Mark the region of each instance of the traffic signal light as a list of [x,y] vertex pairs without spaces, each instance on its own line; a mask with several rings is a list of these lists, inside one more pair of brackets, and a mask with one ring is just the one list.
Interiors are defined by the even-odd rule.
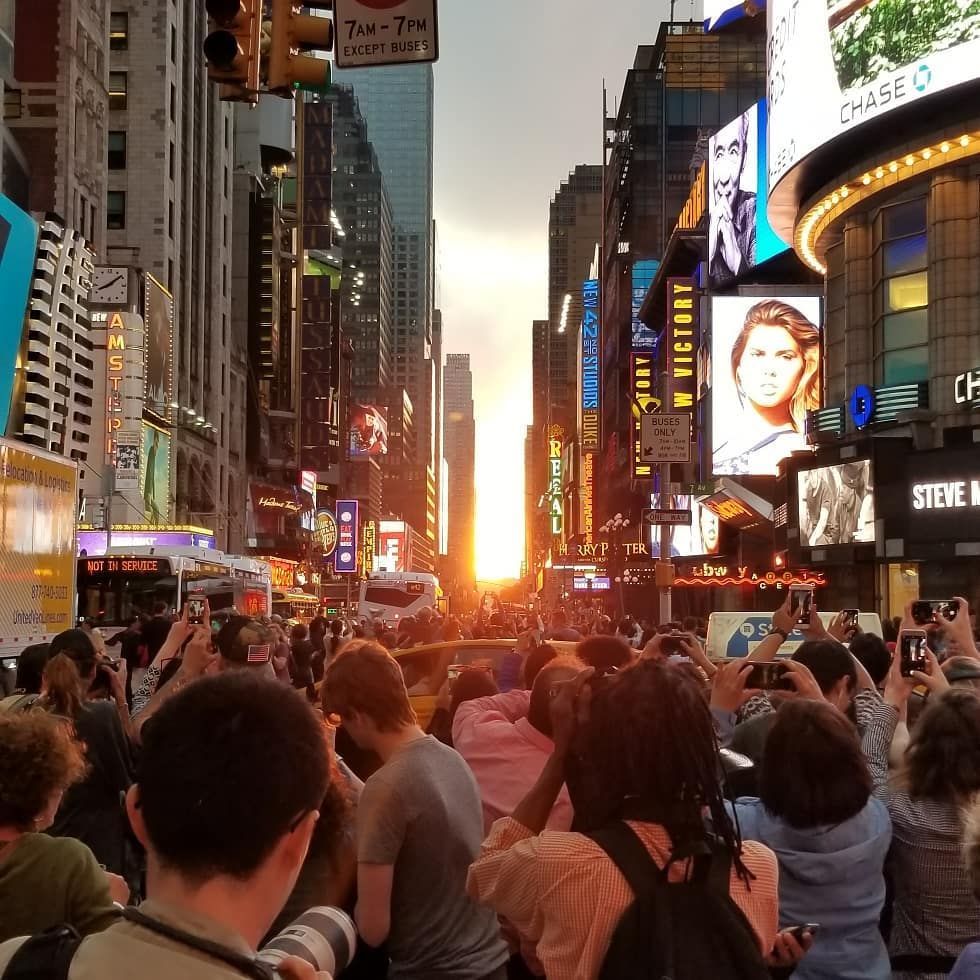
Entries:
[[[333,22],[328,18],[301,14],[302,5],[294,0],[272,0],[271,46],[269,51],[267,89],[272,93],[290,96],[294,87],[302,85],[315,86],[328,84],[330,79],[330,64],[325,60],[298,53],[313,50],[330,51],[333,43]],[[309,7],[322,7],[321,3],[305,3]]]
[[209,32],[204,42],[203,49],[207,61],[209,79],[221,84],[221,98],[226,101],[240,101],[257,102],[259,89],[261,24],[261,0],[206,0],[205,6],[209,17]]

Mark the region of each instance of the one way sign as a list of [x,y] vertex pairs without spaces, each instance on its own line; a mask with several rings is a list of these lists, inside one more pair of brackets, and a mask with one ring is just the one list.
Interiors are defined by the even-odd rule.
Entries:
[[691,449],[692,416],[688,413],[671,414],[656,413],[641,416],[641,435],[640,458],[643,463],[690,463]]

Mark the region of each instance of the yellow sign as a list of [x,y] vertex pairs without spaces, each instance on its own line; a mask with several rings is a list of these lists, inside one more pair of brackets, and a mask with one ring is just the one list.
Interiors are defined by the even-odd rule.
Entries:
[[71,626],[75,601],[74,589],[76,558],[75,524],[78,476],[76,465],[65,459],[0,439],[0,505],[3,531],[0,542],[4,572],[0,600],[0,644],[40,642]]
[[702,163],[685,204],[681,211],[676,224],[676,229],[692,230],[697,227],[707,210],[707,163]]
[[548,485],[549,511],[552,535],[558,536],[562,534],[563,518],[562,456],[564,436],[564,431],[561,426],[555,425],[551,427],[549,442],[549,481]]

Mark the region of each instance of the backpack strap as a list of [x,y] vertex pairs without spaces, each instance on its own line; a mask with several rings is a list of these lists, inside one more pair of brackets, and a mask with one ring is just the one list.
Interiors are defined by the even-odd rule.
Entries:
[[634,894],[637,898],[656,892],[664,880],[664,872],[655,861],[644,844],[629,825],[623,821],[615,821],[597,830],[585,835],[599,846],[613,862],[626,880]]
[[82,940],[77,931],[69,925],[55,926],[27,939],[11,958],[2,976],[2,980],[67,980],[71,962]]

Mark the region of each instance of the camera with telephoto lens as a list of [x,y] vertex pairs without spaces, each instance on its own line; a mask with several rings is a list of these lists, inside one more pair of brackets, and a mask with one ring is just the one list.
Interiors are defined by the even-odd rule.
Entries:
[[660,641],[660,649],[663,655],[668,656],[679,655],[686,656],[687,654],[683,645],[688,639],[687,634],[675,630],[663,635]]
[[357,932],[354,923],[346,913],[335,907],[313,907],[306,912],[272,939],[258,954],[258,961],[274,969],[287,957],[295,956],[310,964],[318,972],[326,972],[335,977],[348,966],[355,955],[357,943]]

